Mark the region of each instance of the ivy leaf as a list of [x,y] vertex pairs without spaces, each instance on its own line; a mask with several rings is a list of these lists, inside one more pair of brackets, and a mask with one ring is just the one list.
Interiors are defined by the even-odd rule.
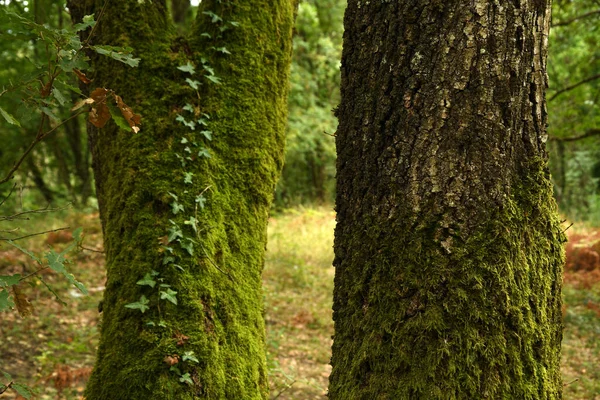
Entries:
[[232,53],[227,49],[225,48],[227,47],[218,47],[220,48],[216,48],[216,50],[224,54],[226,54],[230,55]]
[[178,226],[172,226],[172,227],[168,229],[168,242],[170,243],[179,238],[184,238],[183,234],[181,230]]
[[177,69],[181,71],[186,72],[192,75],[195,74],[195,69],[193,65],[188,61],[186,65],[178,66]]
[[180,243],[182,248],[187,251],[190,256],[193,256],[194,254],[194,241],[190,239],[188,239],[185,243],[183,242]]
[[216,84],[220,84],[220,78],[214,75],[205,75],[204,77],[210,81]]
[[182,361],[191,361],[198,364],[199,362],[198,358],[195,355],[194,351],[185,351],[182,357]]
[[197,222],[198,222],[195,217],[189,217],[191,218],[183,223],[186,225],[190,225],[196,233],[197,231]]
[[183,107],[183,111],[184,110],[188,111],[192,113],[194,112],[194,109],[192,105],[188,103],[185,103],[187,104]]
[[190,384],[188,385],[193,385],[193,382],[190,376],[190,373],[186,373],[182,375],[181,376],[179,379],[180,382]]
[[191,80],[190,78],[186,78],[186,81],[189,85],[191,87],[195,90],[198,90],[199,88],[200,82],[196,80]]
[[21,125],[17,119],[5,111],[4,110],[1,106],[0,108],[0,113],[9,124],[14,125],[21,126]]
[[138,302],[136,302],[130,303],[125,305],[126,308],[133,309],[138,309],[143,313],[150,308],[146,305],[149,304],[149,301],[143,294]]
[[211,11],[205,11],[202,13],[210,17],[211,17],[211,22],[214,23],[221,22],[222,20],[222,18],[213,12]]
[[169,288],[165,291],[161,291],[160,294],[160,299],[163,300],[167,300],[175,305],[178,305],[176,296],[177,292]]
[[195,202],[199,205],[201,209],[204,209],[206,201],[206,198],[201,194],[196,197]]
[[194,173],[189,172],[185,172],[184,183],[187,184],[192,184],[192,178],[194,174]]
[[134,58],[131,53],[133,49],[128,47],[117,47],[105,45],[96,45],[89,47],[93,50],[98,54],[105,55],[117,61],[121,62],[130,66],[131,67],[137,67],[141,59],[139,58]]
[[201,118],[197,120],[197,123],[200,125],[204,126],[208,126],[208,123],[206,119],[205,118]]
[[211,156],[207,148],[201,148],[198,153],[199,158],[200,157],[211,158]]
[[172,203],[171,202],[172,212],[172,213],[176,215],[180,212],[184,211],[184,206],[176,201]]
[[175,262],[175,258],[172,256],[165,256],[163,259],[162,263],[163,265],[167,265],[167,264]]
[[138,285],[145,286],[143,285],[149,286],[152,288],[154,288],[157,282],[153,279],[152,280],[152,276],[150,273],[146,273],[144,277],[140,280],[135,283]]
[[207,65],[203,65],[204,70],[206,70],[210,75],[214,75],[215,73],[214,74],[214,69],[211,67]]
[[211,140],[212,140],[212,131],[206,130],[204,130],[200,132],[206,139]]

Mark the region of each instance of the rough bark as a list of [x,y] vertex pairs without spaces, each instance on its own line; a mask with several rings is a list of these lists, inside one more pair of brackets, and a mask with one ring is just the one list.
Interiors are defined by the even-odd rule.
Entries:
[[[86,391],[86,399],[259,399],[267,396],[261,278],[266,237],[266,224],[274,186],[282,165],[287,88],[294,6],[291,0],[269,0],[203,1],[189,40],[176,36],[164,1],[125,0],[110,3],[95,32],[94,43],[131,46],[141,61],[137,69],[129,69],[107,58],[94,58],[94,85],[114,89],[142,118],[142,131],[136,135],[119,129],[111,122],[103,129],[91,131],[93,162],[106,251],[107,277],[98,359]],[[177,292],[177,305],[157,299],[159,288],[135,284],[153,270],[160,274],[154,278]],[[197,127],[193,132],[175,120],[178,114],[198,120],[205,113],[210,116],[208,128]],[[104,1],[71,4],[73,17],[98,12]],[[216,86],[202,77],[202,58],[206,58],[222,83]],[[145,314],[124,305],[138,301],[143,294],[151,301]],[[212,16],[205,11],[237,24],[220,34],[220,24],[211,22]],[[168,239],[173,220],[180,227],[183,237]],[[176,68],[191,61],[197,72],[192,76]],[[186,77],[202,83],[198,94],[186,83]],[[199,362],[182,360],[185,353],[192,350]],[[196,156],[200,147],[207,147],[211,158]],[[203,128],[212,131],[213,141],[207,140],[200,132]],[[188,103],[194,106],[195,118],[182,108]],[[184,209],[174,213],[174,194]],[[204,206],[194,200],[201,194],[207,200]],[[192,255],[182,247],[193,244]],[[192,217],[197,220],[197,234],[193,228]],[[181,382],[186,372],[191,383]],[[230,55],[215,49],[225,47]]]
[[564,237],[557,216],[547,165],[545,95],[547,42],[551,3],[545,0],[407,1],[350,1],[346,12],[342,73],[342,99],[338,111],[340,123],[336,138],[338,152],[335,245],[334,338],[329,398],[338,399],[560,399],[561,287]]

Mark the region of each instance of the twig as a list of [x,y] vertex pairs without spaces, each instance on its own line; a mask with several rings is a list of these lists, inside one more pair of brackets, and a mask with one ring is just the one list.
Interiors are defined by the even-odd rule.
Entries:
[[294,380],[284,388],[277,393],[278,394],[271,398],[271,400],[275,400],[279,398],[279,397],[293,386],[293,385],[298,381]]
[[8,195],[0,202],[0,205],[1,207],[12,194],[17,185],[16,182],[11,189]]
[[42,232],[39,232],[14,238],[1,238],[0,236],[0,241],[7,241],[11,240],[12,241],[21,240],[27,238],[44,234],[49,233],[65,230],[70,229],[70,227],[62,227],[64,228],[60,228],[46,231]]
[[571,137],[567,137],[563,138],[553,136],[549,138],[553,141],[566,142],[575,141],[587,138],[592,136],[599,135],[600,135],[600,129],[591,129],[586,132],[580,135]]
[[19,281],[20,282],[25,280],[31,277],[32,276],[36,275],[40,272],[49,268],[49,266],[42,266],[44,267],[40,268],[33,272],[25,276],[20,278]]
[[78,246],[83,250],[84,250],[92,252],[104,254],[105,252],[103,249],[102,251],[89,248],[82,246]]
[[47,207],[43,209],[31,210],[24,211],[8,216],[0,216],[0,221],[8,221],[18,219],[29,219],[22,216],[29,214],[36,214],[54,212],[61,211],[66,209],[72,204],[70,203],[65,206],[57,208],[51,208]]
[[578,380],[579,382],[579,378],[575,378],[575,379],[567,383],[563,384],[563,387],[565,387],[572,384],[573,383],[577,382]]
[[3,385],[6,387],[0,389],[0,394],[2,394],[8,390],[12,386],[14,382],[13,381],[9,382],[7,385]]
[[596,14],[600,14],[600,10],[595,10],[588,12],[574,17],[566,20],[555,23],[552,24],[552,27],[566,26],[576,21]]
[[563,230],[563,233],[565,233],[569,228],[573,226],[574,223],[571,223],[568,227]]
[[559,90],[552,95],[548,100],[548,102],[550,102],[556,98],[558,96],[566,92],[574,89],[584,84],[597,79],[600,78],[600,74],[597,74],[584,79],[583,80],[572,85]]
[[105,1],[99,14],[95,24],[94,25],[91,30],[90,33],[84,42],[82,46],[82,48],[83,48],[88,45],[94,33],[96,28],[101,20],[104,13],[109,0],[105,0]]

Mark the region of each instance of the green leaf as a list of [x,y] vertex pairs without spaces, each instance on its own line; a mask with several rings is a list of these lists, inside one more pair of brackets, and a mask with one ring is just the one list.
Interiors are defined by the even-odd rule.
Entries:
[[105,45],[97,45],[95,46],[90,46],[90,48],[99,54],[107,56],[115,60],[126,64],[132,67],[137,67],[141,59],[139,58],[134,58],[131,53],[133,49],[128,47],[117,47]]
[[54,113],[50,108],[46,107],[40,107],[40,110],[45,114],[51,119],[54,121],[59,122],[60,122],[60,118],[54,114]]
[[211,156],[207,148],[201,148],[198,153],[199,158],[200,157],[211,158]]
[[118,107],[111,102],[107,101],[105,104],[107,105],[110,113],[114,121],[117,125],[120,128],[129,132],[132,132],[131,126],[126,121]]
[[165,265],[170,263],[175,262],[175,258],[172,256],[165,256],[163,259],[162,264]]
[[12,124],[20,127],[21,126],[18,120],[17,120],[10,114],[0,107],[0,113],[8,123]]
[[146,313],[144,312],[150,308],[146,305],[149,304],[149,301],[143,294],[138,302],[137,302],[126,304],[125,307],[131,309],[139,309],[142,313]]
[[27,399],[31,399],[33,395],[31,388],[27,386],[17,383],[13,383],[12,388],[21,396]]
[[194,112],[194,109],[192,105],[188,103],[185,103],[187,104],[183,107],[183,111],[184,110],[188,111],[192,113]]
[[186,72],[192,75],[195,74],[195,69],[193,65],[188,61],[186,65],[182,65],[177,67],[177,69],[181,71]]
[[180,228],[177,226],[173,226],[168,229],[168,241],[169,243],[172,242],[178,238],[182,238],[184,237],[182,232]]
[[182,357],[182,361],[188,361],[188,360],[198,364],[199,362],[198,358],[195,355],[194,351],[185,351]]
[[57,253],[52,249],[44,255],[47,260],[49,267],[56,272],[60,273],[73,285],[78,289],[85,295],[88,295],[88,291],[82,283],[76,280],[74,276],[66,270],[65,264],[67,261],[64,256],[66,250],[60,253]]
[[52,91],[53,96],[55,97],[61,106],[63,106],[67,101],[67,100],[57,87],[54,87]]
[[184,183],[187,184],[192,184],[192,180],[194,173],[189,172],[185,172]]
[[196,80],[191,80],[190,78],[186,78],[186,81],[189,85],[191,87],[195,90],[198,90],[200,85],[200,82]]
[[207,65],[203,65],[204,70],[206,70],[210,75],[214,75],[214,69]]
[[165,291],[161,291],[160,294],[160,299],[162,300],[166,300],[176,305],[178,304],[176,296],[177,292],[169,288]]
[[173,214],[176,215],[180,212],[184,211],[184,206],[181,204],[175,201],[176,202],[171,203],[172,211]]
[[232,53],[230,51],[225,48],[227,47],[218,47],[220,48],[216,48],[216,50],[224,54],[228,54],[228,55]]
[[184,138],[181,139],[180,143],[182,144],[186,144],[188,143],[188,139],[184,137]]
[[211,17],[211,22],[214,23],[221,22],[222,20],[222,18],[216,14],[211,11],[203,11],[203,15],[204,14],[210,17]]
[[196,218],[194,217],[190,217],[190,219],[184,222],[185,225],[189,225],[192,226],[193,230],[197,233],[197,224],[198,222]]
[[195,202],[199,205],[201,209],[204,209],[206,201],[206,198],[201,194],[197,196],[196,197]]
[[93,27],[96,23],[96,21],[94,21],[94,14],[90,14],[92,15],[87,15],[83,17],[83,19],[82,23],[75,24],[73,27],[75,30],[75,32],[77,32],[88,29],[88,28]]
[[181,242],[180,244],[183,249],[187,251],[190,256],[193,256],[194,254],[194,241],[190,239],[189,239],[185,242]]
[[211,140],[212,140],[212,131],[206,130],[202,130],[204,131],[200,131],[200,132],[206,139]]
[[210,81],[216,84],[220,84],[220,78],[214,75],[205,75],[204,77]]
[[20,274],[17,274],[13,275],[0,275],[0,287],[2,287],[6,288],[9,286],[17,285],[21,279],[21,275]]
[[14,302],[7,289],[0,289],[0,311],[4,311],[12,308],[15,306]]
[[42,261],[36,256],[32,253],[22,247],[14,242],[9,240],[10,241],[7,241],[8,244],[16,248],[22,252],[27,255],[32,259],[37,262],[37,263],[42,264]]
[[152,275],[149,273],[147,273],[142,279],[136,282],[137,285],[141,285],[142,286],[146,285],[152,287],[150,288],[154,288],[157,282],[153,279],[152,280]]
[[193,385],[193,382],[191,378],[189,373],[186,373],[182,375],[181,376],[179,379],[180,382],[190,384],[188,385]]

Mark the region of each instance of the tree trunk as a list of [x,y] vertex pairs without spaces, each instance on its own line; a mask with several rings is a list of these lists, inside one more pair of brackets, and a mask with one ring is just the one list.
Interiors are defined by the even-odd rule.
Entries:
[[547,40],[550,17],[549,0],[491,1],[350,1],[346,10],[339,128],[336,137],[338,156],[335,245],[334,338],[329,399],[561,399],[562,386],[560,374],[561,312],[561,290],[564,236],[559,223],[547,166],[545,101]]
[[[86,399],[261,399],[268,395],[261,282],[266,236],[266,225],[274,188],[282,164],[294,4],[291,0],[269,0],[203,1],[189,41],[176,36],[164,1],[124,0],[110,3],[96,29],[91,42],[134,47],[135,56],[142,58],[138,68],[131,69],[108,58],[94,58],[93,86],[114,89],[142,118],[141,130],[137,135],[117,128],[111,120],[103,130],[91,129],[92,156],[106,252],[107,276],[98,359],[86,391]],[[69,6],[75,19],[96,12],[97,17],[104,0],[73,3]],[[204,61],[220,80],[220,84],[211,83],[202,67]],[[179,114],[188,122],[202,120],[193,131],[176,120]],[[176,69],[189,63],[195,65],[195,75]],[[197,93],[185,80],[196,80],[201,84]],[[150,309],[141,312],[146,298]]]

